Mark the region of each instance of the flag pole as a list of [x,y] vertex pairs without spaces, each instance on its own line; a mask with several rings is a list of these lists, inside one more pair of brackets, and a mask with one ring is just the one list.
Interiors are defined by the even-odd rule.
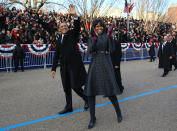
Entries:
[[129,4],[128,2],[128,6],[127,19],[127,26],[128,34],[130,30],[129,27],[130,23],[129,16]]

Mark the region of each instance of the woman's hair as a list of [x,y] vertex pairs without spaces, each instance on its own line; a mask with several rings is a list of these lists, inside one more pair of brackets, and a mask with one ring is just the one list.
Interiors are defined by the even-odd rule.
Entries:
[[91,31],[91,35],[94,39],[94,44],[93,45],[94,47],[92,48],[96,49],[96,45],[98,37],[95,31],[95,27],[99,24],[103,27],[103,33],[106,33],[106,27],[103,21],[104,20],[99,19],[95,19],[93,22]]
[[97,24],[100,24],[103,28],[103,33],[107,32],[106,31],[106,27],[102,19],[95,19],[93,22],[93,28],[95,28]]

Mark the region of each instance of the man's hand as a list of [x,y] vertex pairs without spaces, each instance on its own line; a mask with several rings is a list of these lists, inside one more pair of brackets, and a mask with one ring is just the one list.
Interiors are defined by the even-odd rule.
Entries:
[[115,69],[118,69],[120,67],[118,66],[114,66]]
[[54,80],[56,72],[54,71],[53,72],[52,70],[51,75]]
[[76,15],[76,10],[74,5],[70,4],[69,7],[69,14],[76,16],[77,14]]
[[170,56],[169,59],[172,59],[172,56]]

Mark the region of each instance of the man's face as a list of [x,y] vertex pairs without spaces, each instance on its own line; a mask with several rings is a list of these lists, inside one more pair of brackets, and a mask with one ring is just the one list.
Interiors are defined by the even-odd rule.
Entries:
[[69,29],[67,24],[65,23],[61,23],[59,29],[59,30],[62,34],[66,34]]
[[167,37],[165,35],[164,40],[165,43],[167,41]]

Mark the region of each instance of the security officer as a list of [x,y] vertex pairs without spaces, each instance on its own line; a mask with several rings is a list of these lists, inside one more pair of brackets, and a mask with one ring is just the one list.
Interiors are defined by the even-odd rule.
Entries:
[[15,49],[13,51],[13,57],[15,68],[14,72],[17,72],[19,63],[20,63],[21,69],[23,73],[24,71],[24,63],[25,53],[23,47],[20,47],[22,46],[18,43],[17,42]]

